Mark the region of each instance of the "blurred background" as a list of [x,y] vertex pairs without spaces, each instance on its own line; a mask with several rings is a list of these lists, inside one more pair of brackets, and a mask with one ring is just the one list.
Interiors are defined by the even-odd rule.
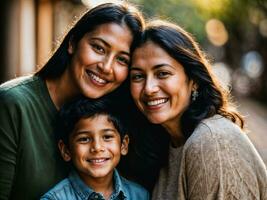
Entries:
[[[245,117],[247,122],[246,128],[249,136],[267,165],[267,0],[163,0],[128,0],[138,5],[140,9],[144,12],[147,18],[155,18],[167,19],[177,23],[191,33],[200,44],[212,63],[214,71],[225,86],[230,88],[238,108]],[[37,68],[42,66],[47,60],[73,22],[87,9],[106,1],[98,0],[1,0],[0,5],[0,83],[15,77],[34,72]]]

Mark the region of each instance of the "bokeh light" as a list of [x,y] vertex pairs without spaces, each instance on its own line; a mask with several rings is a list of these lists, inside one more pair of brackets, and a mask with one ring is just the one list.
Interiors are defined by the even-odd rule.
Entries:
[[223,46],[228,40],[228,33],[226,29],[225,28],[224,23],[217,19],[210,19],[206,24],[205,29],[209,40],[213,45],[218,46]]
[[255,25],[259,25],[260,21],[264,18],[264,14],[260,9],[254,8],[250,8],[248,14],[248,18],[251,23]]
[[227,6],[229,2],[229,0],[193,0],[193,1],[197,6],[203,10],[206,10],[208,12],[223,12],[224,10]]
[[262,57],[258,52],[254,51],[251,51],[247,53],[242,57],[242,67],[244,71],[249,77],[254,79],[260,77],[262,73],[264,68]]
[[262,19],[259,25],[259,31],[262,36],[267,37],[267,19],[264,19],[263,21]]
[[214,63],[212,67],[213,71],[213,72],[218,79],[221,84],[224,87],[222,88],[229,89],[227,88],[231,87],[231,75],[232,71],[230,67],[225,63],[221,62],[216,62],[218,63]]
[[237,69],[233,74],[233,88],[235,92],[235,94],[238,94],[240,96],[248,96],[251,92],[252,87],[251,86],[251,82],[249,77],[243,72],[239,69]]

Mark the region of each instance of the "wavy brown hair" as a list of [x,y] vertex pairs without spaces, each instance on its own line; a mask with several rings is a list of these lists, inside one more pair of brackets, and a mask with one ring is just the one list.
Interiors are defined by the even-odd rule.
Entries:
[[199,94],[196,100],[191,102],[189,106],[182,116],[181,119],[182,132],[187,139],[192,133],[201,120],[212,116],[216,114],[219,114],[229,119],[240,126],[242,129],[244,126],[244,121],[241,115],[236,110],[230,99],[230,92],[223,88],[216,79],[211,70],[211,65],[197,43],[191,35],[178,25],[166,21],[156,20],[149,23],[144,31],[140,41],[137,43],[137,47],[142,46],[145,42],[151,41],[159,46],[182,65],[185,71],[186,75],[198,85],[198,89],[197,90]]

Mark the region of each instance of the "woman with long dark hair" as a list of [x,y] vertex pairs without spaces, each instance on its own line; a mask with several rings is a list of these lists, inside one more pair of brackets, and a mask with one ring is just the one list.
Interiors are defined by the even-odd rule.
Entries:
[[131,93],[138,108],[151,123],[160,125],[165,128],[170,138],[168,161],[161,170],[157,183],[154,189],[152,199],[226,199],[267,199],[267,172],[263,161],[243,130],[244,120],[229,101],[229,91],[223,89],[212,73],[210,64],[191,35],[177,25],[163,21],[155,21],[147,26],[133,54],[130,76],[131,82]]
[[37,199],[53,185],[63,178],[67,172],[66,168],[60,158],[55,141],[54,130],[57,112],[62,105],[80,95],[94,99],[116,92],[123,96],[123,83],[127,78],[131,52],[135,42],[143,29],[144,22],[141,14],[134,6],[124,3],[120,4],[108,3],[97,6],[86,12],[70,30],[56,51],[43,67],[33,75],[17,78],[0,85],[0,199]]

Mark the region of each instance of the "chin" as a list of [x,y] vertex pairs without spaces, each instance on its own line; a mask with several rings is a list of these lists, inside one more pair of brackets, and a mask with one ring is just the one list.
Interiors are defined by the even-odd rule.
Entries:
[[93,92],[89,93],[91,92],[89,92],[83,93],[84,96],[91,99],[96,99],[101,97],[105,95],[105,94],[97,92]]
[[95,178],[102,178],[107,176],[109,174],[107,173],[98,173],[91,175]]
[[163,119],[158,117],[152,117],[146,116],[149,121],[154,124],[163,124],[166,120]]

